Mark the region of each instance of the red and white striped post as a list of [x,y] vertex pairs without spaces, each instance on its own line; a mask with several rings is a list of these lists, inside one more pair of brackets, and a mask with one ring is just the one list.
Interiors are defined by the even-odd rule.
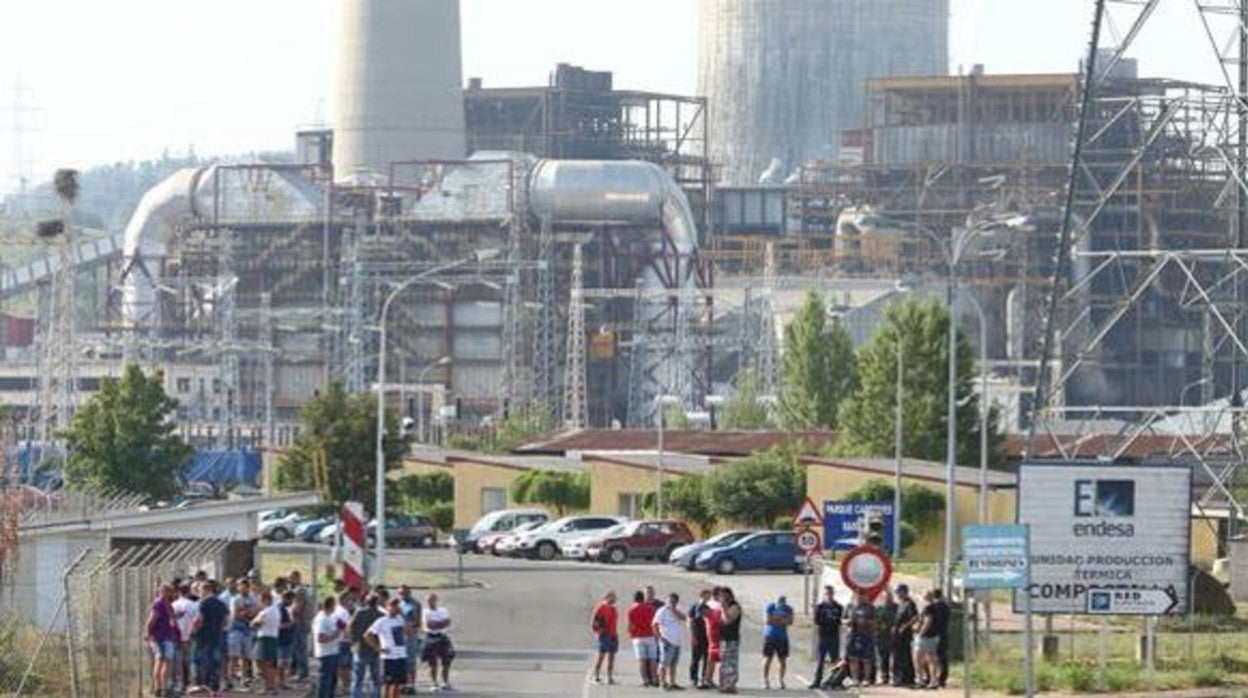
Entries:
[[363,504],[359,502],[349,501],[344,503],[342,514],[343,578],[346,585],[363,589],[365,584],[364,563],[364,552],[366,539],[365,530],[366,523]]

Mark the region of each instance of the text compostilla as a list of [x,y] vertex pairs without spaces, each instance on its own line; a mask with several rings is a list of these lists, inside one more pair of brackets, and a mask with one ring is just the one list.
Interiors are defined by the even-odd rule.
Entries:
[[[1021,608],[1020,593],[1030,593],[1034,613],[1087,614],[1090,594],[1101,591],[1159,590],[1178,600],[1169,612],[1181,612],[1188,606],[1188,573],[1190,538],[1191,474],[1187,467],[1118,465],[1082,462],[1035,462],[1023,464],[1019,470],[1018,521],[1031,526],[1031,583],[1027,590],[1016,592],[1015,609]],[[1125,606],[1123,613],[1144,612],[1145,604],[1137,611]]]

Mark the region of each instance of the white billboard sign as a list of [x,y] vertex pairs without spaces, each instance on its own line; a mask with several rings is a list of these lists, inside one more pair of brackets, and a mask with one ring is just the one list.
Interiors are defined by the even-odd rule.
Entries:
[[[1157,589],[1174,601],[1165,612],[1182,613],[1188,608],[1191,490],[1191,469],[1181,466],[1148,466],[1042,462],[1022,464],[1018,477],[1018,522],[1030,525],[1031,602],[1035,613],[1088,614],[1091,592]],[[1122,613],[1143,613],[1151,606],[1122,604]],[[1015,608],[1021,608],[1021,589],[1015,596]]]

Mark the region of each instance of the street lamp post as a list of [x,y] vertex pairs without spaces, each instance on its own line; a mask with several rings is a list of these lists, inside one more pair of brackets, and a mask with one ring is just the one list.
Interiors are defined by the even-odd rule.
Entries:
[[385,417],[387,322],[388,313],[392,303],[400,294],[416,283],[435,275],[475,261],[483,261],[497,255],[497,250],[488,249],[479,251],[472,256],[435,266],[408,278],[396,285],[384,299],[379,314],[379,333],[378,356],[375,461],[375,515],[378,523],[376,530],[374,577],[379,583],[384,583],[386,541],[384,516],[386,497],[384,436],[385,437]]
[[671,395],[660,395],[655,397],[657,428],[657,447],[655,495],[656,499],[656,516],[661,519],[663,515],[663,500],[662,487],[664,475],[664,444],[665,408],[670,405],[680,404],[679,398]]
[[957,322],[954,310],[954,291],[956,287],[957,247],[956,243],[951,245],[948,257],[948,277],[946,295],[946,302],[948,313],[947,421],[946,444],[946,511],[944,553],[942,576],[942,585],[947,593],[951,593],[955,542],[954,529],[956,525],[956,464],[957,430],[956,412],[957,402],[956,387],[957,365],[956,357],[957,341]]
[[989,409],[988,396],[988,376],[987,331],[986,317],[981,304],[972,293],[967,292],[963,296],[970,300],[976,312],[979,329],[979,357],[981,364],[981,380],[979,413],[980,421],[979,428],[980,434],[978,519],[981,524],[987,522],[988,458],[989,447],[987,430]]
[[[955,293],[958,286],[957,267],[968,244],[974,237],[987,233],[994,229],[1024,229],[1030,224],[1025,216],[1015,215],[1004,217],[993,217],[978,223],[953,229],[944,251],[947,270],[946,304],[948,311],[948,365],[947,388],[946,479],[946,505],[944,555],[942,566],[942,585],[947,590],[951,590],[955,552],[957,423],[956,418],[957,398],[956,394],[957,376],[957,321],[954,306]],[[1001,249],[995,254],[1005,254]]]
[[904,456],[903,452],[904,414],[903,410],[904,388],[903,373],[904,367],[901,329],[898,325],[895,329],[896,335],[896,343],[895,427],[895,451],[894,516],[892,543],[892,551],[894,559],[900,559],[902,554],[901,538],[903,467]]

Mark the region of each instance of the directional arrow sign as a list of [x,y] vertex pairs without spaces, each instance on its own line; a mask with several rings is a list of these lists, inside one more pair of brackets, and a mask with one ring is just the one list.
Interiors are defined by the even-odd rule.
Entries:
[[1028,531],[1026,525],[968,525],[963,528],[964,573],[963,584],[967,589],[984,588],[1023,588],[1029,584],[1029,556]]
[[1157,588],[1131,589],[1099,589],[1093,588],[1088,590],[1087,613],[1105,615],[1163,615],[1173,612],[1179,603],[1174,590]]

